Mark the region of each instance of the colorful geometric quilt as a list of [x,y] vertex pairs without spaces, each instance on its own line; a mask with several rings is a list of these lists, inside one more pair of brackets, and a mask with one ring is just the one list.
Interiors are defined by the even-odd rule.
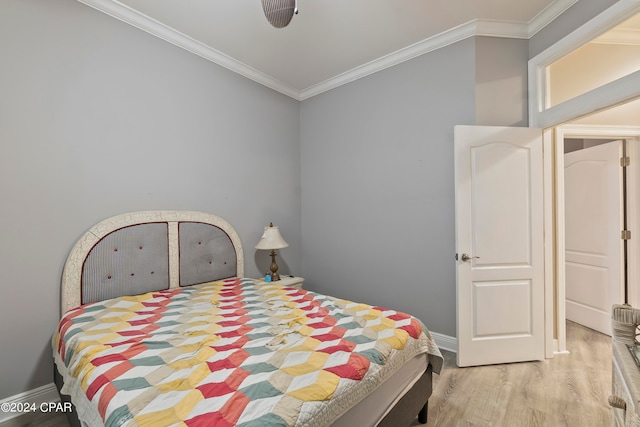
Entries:
[[415,318],[400,312],[338,299],[307,291],[256,282],[250,279],[229,279],[201,285],[118,298],[82,306],[66,312],[53,339],[55,362],[65,381],[63,393],[71,394],[80,418],[90,425],[123,426],[240,426],[244,427],[329,425],[410,359],[421,353],[431,353],[435,370],[439,369],[440,354],[428,332]]

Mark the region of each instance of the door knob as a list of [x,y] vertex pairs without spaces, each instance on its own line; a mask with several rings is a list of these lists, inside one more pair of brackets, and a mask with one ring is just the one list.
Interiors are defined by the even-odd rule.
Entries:
[[465,253],[464,252],[461,256],[461,260],[465,262],[475,258],[481,258],[478,256],[471,256]]

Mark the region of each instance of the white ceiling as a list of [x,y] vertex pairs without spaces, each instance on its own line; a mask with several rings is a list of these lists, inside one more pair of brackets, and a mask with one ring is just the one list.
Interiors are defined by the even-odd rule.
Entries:
[[286,28],[274,29],[266,20],[259,0],[78,0],[294,98],[301,100],[427,52],[474,35],[490,35],[520,38],[529,38],[578,0],[458,0],[454,1],[432,0],[298,0],[299,13]]

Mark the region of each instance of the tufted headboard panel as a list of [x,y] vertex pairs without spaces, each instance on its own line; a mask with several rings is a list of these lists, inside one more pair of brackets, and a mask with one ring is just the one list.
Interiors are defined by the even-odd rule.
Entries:
[[148,223],[126,227],[112,232],[101,239],[91,250],[85,260],[82,271],[81,304],[105,300],[126,294],[133,289],[140,294],[169,288],[169,266],[168,223]]
[[196,284],[232,277],[244,277],[244,260],[240,238],[234,228],[225,220],[217,216],[200,212],[184,211],[144,211],[124,214],[109,218],[93,226],[76,242],[65,263],[62,280],[61,299],[62,314],[79,305],[125,295],[136,295],[152,291]]
[[180,222],[179,227],[180,286],[187,286],[211,281],[236,276],[236,255],[230,238],[223,230],[210,224],[190,222]]

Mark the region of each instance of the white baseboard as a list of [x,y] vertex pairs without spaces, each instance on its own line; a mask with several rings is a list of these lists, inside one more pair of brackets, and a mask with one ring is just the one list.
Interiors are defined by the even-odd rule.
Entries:
[[0,412],[0,423],[19,416],[26,412],[17,412],[5,411],[4,408],[8,403],[10,409],[16,410],[20,408],[24,405],[32,406],[33,403],[39,411],[40,403],[59,402],[60,398],[54,383],[51,383],[46,385],[0,400],[0,405],[3,409]]
[[456,353],[458,348],[457,338],[437,333],[430,331],[432,336],[439,348],[445,350],[450,351]]

